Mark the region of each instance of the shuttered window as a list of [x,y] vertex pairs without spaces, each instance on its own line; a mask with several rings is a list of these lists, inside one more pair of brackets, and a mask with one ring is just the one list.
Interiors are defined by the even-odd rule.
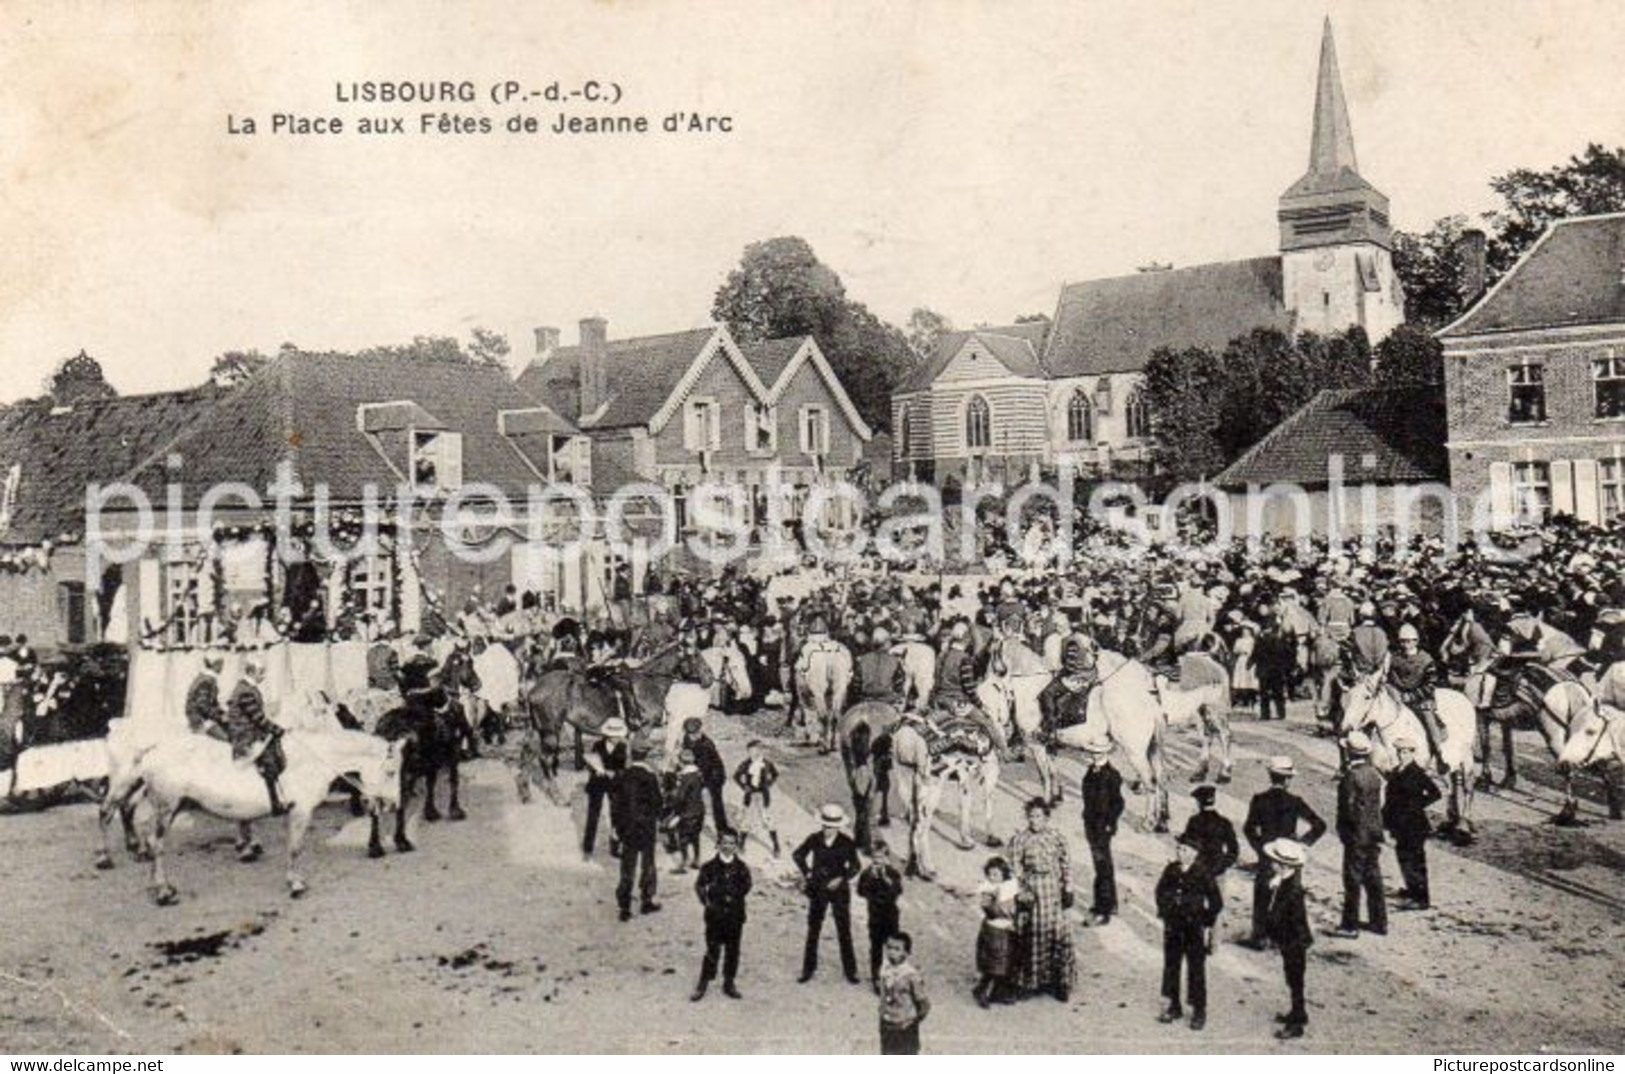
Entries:
[[1533,522],[1546,520],[1552,509],[1552,477],[1550,464],[1544,461],[1527,461],[1512,463],[1511,480],[1512,500],[1516,518],[1520,521]]

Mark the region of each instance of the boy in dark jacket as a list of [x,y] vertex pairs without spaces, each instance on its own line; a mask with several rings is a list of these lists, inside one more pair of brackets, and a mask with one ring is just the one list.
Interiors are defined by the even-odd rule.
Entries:
[[1155,889],[1157,912],[1164,925],[1164,961],[1162,991],[1165,1004],[1158,1021],[1169,1024],[1183,1016],[1180,998],[1181,965],[1186,968],[1188,997],[1191,1008],[1190,1027],[1199,1031],[1205,1026],[1206,994],[1205,961],[1212,944],[1212,929],[1223,906],[1223,901],[1212,873],[1196,864],[1198,852],[1197,839],[1181,834],[1176,843],[1177,859],[1166,867]]
[[1271,865],[1266,923],[1267,937],[1281,953],[1284,973],[1291,999],[1291,1009],[1275,1019],[1283,1025],[1276,1035],[1280,1040],[1302,1037],[1308,1020],[1303,992],[1308,949],[1314,942],[1308,921],[1301,875],[1306,859],[1305,847],[1297,841],[1282,838],[1267,844],[1263,850]]
[[752,877],[749,868],[738,856],[738,837],[729,831],[718,836],[717,855],[700,867],[695,891],[704,909],[706,951],[703,959],[700,978],[690,1000],[697,1001],[703,999],[710,983],[716,976],[720,955],[724,995],[736,999],[742,998],[735,985],[738,968],[743,927],[746,919],[746,899],[752,887]]
[[867,904],[867,928],[869,943],[869,966],[872,985],[878,990],[878,976],[886,941],[900,930],[900,909],[898,904],[903,890],[903,877],[891,861],[888,845],[882,840],[874,840],[869,862],[858,876],[857,891]]
[[1383,812],[1383,826],[1394,836],[1395,851],[1404,884],[1400,896],[1410,902],[1404,909],[1430,909],[1430,890],[1426,857],[1426,841],[1432,828],[1426,809],[1443,796],[1431,777],[1416,761],[1417,745],[1406,737],[1395,742],[1399,765],[1388,776]]

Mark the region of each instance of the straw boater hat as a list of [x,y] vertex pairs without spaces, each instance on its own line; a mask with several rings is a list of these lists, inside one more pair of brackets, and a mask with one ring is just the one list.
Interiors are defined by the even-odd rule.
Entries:
[[1394,744],[1395,751],[1404,750],[1416,751],[1417,747],[1417,743],[1413,738],[1407,737],[1399,737]]
[[1083,750],[1091,755],[1100,756],[1107,755],[1112,752],[1113,746],[1109,740],[1101,739],[1093,739],[1083,744]]
[[820,824],[825,827],[838,827],[845,824],[847,819],[844,809],[837,804],[827,804],[820,809]]
[[1306,849],[1300,842],[1286,838],[1279,838],[1265,845],[1264,850],[1265,855],[1275,862],[1288,866],[1301,867],[1306,863]]
[[623,739],[629,736],[629,729],[625,721],[619,718],[610,718],[601,725],[600,732],[604,738]]
[[1372,744],[1368,736],[1362,732],[1354,731],[1347,736],[1345,743],[1348,750],[1352,755],[1359,756],[1369,755],[1372,750]]
[[1295,765],[1293,760],[1290,756],[1280,755],[1269,759],[1267,769],[1270,774],[1291,776],[1295,774]]

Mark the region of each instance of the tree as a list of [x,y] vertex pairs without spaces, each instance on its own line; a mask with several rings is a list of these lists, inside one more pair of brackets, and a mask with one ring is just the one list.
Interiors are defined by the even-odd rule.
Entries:
[[106,379],[100,364],[82,350],[78,354],[62,361],[45,384],[45,397],[53,406],[72,406],[79,403],[114,398],[118,394]]
[[270,360],[257,350],[239,351],[234,350],[225,352],[216,357],[210,371],[210,380],[215,384],[221,386],[234,386],[243,382],[251,377]]
[[780,237],[750,244],[744,251],[739,267],[732,271],[716,293],[711,317],[726,324],[739,342],[751,342],[802,335],[813,336],[867,423],[877,431],[890,428],[890,394],[918,361],[903,332],[879,319],[862,304],[849,299],[837,274],[819,260],[808,243],[799,237]]
[[944,315],[920,306],[910,313],[905,329],[908,345],[918,361],[927,361],[934,355],[940,337],[954,330],[951,320]]
[[1226,458],[1218,436],[1225,375],[1223,359],[1207,348],[1160,348],[1151,355],[1143,372],[1141,390],[1150,414],[1153,438],[1153,457],[1159,468],[1181,479],[1207,478],[1223,468]]
[[1502,276],[1553,221],[1568,217],[1625,211],[1625,147],[1610,149],[1593,142],[1581,154],[1542,172],[1520,167],[1490,180],[1490,187],[1504,200],[1505,208],[1494,214],[1488,259],[1492,278]]
[[1374,382],[1385,386],[1417,384],[1442,384],[1444,377],[1443,347],[1431,332],[1418,324],[1405,324],[1398,327],[1377,346],[1375,354]]
[[467,348],[468,358],[476,365],[500,368],[505,368],[505,360],[512,350],[506,335],[481,327],[476,327],[472,330],[470,343]]
[[1464,215],[1440,218],[1424,233],[1394,232],[1393,265],[1404,289],[1407,322],[1428,329],[1438,329],[1455,319],[1462,311],[1465,302],[1478,296],[1465,294],[1467,268],[1462,248],[1462,239],[1469,223]]

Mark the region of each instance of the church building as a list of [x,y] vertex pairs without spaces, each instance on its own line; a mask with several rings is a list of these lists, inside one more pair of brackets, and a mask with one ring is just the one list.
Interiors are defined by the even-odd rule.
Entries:
[[1321,45],[1308,170],[1278,199],[1279,252],[1267,256],[1179,268],[1152,267],[1136,274],[1065,284],[1052,319],[946,334],[930,358],[892,398],[895,472],[931,481],[1020,481],[1069,459],[1080,473],[1126,472],[1149,457],[1150,421],[1138,391],[1143,369],[1155,350],[1198,346],[1221,350],[1234,338],[1259,328],[1331,334],[1361,325],[1375,344],[1404,320],[1404,297],[1393,266],[1388,198],[1360,175],[1329,19]]

